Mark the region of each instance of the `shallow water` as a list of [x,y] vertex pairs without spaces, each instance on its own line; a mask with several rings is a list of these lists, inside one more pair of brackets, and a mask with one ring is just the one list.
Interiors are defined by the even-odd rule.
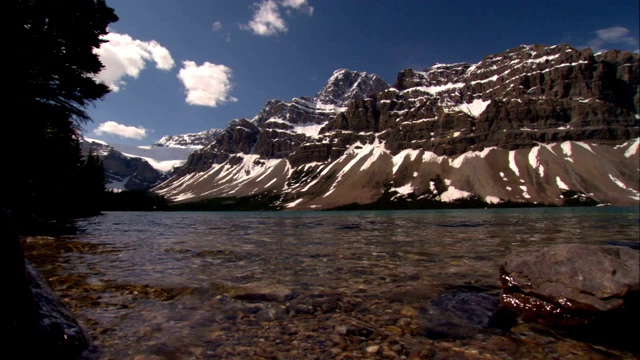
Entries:
[[506,330],[488,329],[464,340],[432,340],[420,332],[420,311],[431,298],[452,287],[470,286],[492,296],[500,296],[499,267],[505,255],[513,249],[542,247],[559,243],[603,244],[614,241],[639,241],[639,208],[602,207],[424,211],[306,212],[112,212],[79,221],[79,235],[51,238],[27,238],[26,257],[39,269],[91,334],[95,345],[87,357],[105,359],[306,358],[543,358],[633,358],[637,354],[604,345],[581,342],[535,324],[518,322]]

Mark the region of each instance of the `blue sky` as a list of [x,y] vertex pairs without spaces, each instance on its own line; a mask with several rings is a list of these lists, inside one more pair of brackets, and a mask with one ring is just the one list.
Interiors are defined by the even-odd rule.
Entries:
[[84,126],[84,136],[109,142],[133,145],[150,145],[164,135],[173,135],[226,127],[231,120],[244,117],[252,118],[269,99],[289,100],[294,97],[313,96],[321,89],[334,70],[341,68],[374,73],[393,85],[399,71],[406,68],[424,69],[436,63],[478,62],[486,55],[500,52],[522,44],[553,45],[567,43],[577,48],[637,50],[639,35],[638,0],[553,0],[494,1],[490,0],[248,0],[106,0],[121,19],[111,25],[107,41],[97,52],[106,67],[99,77],[111,86],[113,91],[87,109],[93,121]]

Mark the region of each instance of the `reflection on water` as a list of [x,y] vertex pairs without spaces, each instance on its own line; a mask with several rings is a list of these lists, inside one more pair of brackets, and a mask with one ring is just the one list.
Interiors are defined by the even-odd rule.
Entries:
[[492,296],[500,294],[498,269],[504,256],[512,249],[542,247],[557,243],[602,244],[613,241],[637,241],[639,235],[638,208],[561,208],[435,211],[323,212],[130,213],[115,212],[79,221],[79,235],[59,238],[30,238],[26,248],[28,259],[45,275],[92,335],[97,348],[91,356],[105,359],[198,358],[347,358],[406,357],[425,358],[435,354],[504,358],[564,356],[600,358],[626,355],[622,352],[563,338],[527,324],[518,324],[509,331],[480,333],[473,338],[454,341],[431,341],[420,333],[419,310],[432,298],[451,286],[473,286]]

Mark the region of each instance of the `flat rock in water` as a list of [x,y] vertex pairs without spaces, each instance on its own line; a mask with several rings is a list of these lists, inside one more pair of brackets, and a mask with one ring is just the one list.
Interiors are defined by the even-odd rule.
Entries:
[[640,287],[640,251],[626,246],[606,246],[571,244],[561,244],[537,250],[526,249],[515,251],[507,256],[501,269],[501,280],[503,287],[503,300],[506,305],[519,310],[551,313],[567,313],[590,314],[615,310],[634,305],[630,299],[637,298]]
[[433,339],[450,338],[465,338],[473,336],[479,331],[489,326],[499,309],[499,300],[496,296],[492,296],[485,293],[461,290],[456,290],[445,292],[432,299],[420,313],[420,325],[425,336]]

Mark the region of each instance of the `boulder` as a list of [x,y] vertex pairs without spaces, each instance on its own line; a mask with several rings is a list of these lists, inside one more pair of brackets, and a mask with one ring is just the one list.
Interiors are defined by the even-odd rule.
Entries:
[[640,308],[639,273],[640,251],[629,246],[565,244],[552,246],[538,250],[526,249],[515,251],[507,256],[501,269],[501,278],[503,289],[502,299],[504,307],[518,312],[524,321],[552,328],[554,334],[575,338],[579,340],[614,348],[640,353],[640,346],[637,340],[637,325],[640,320]]
[[3,273],[6,287],[5,306],[2,317],[4,334],[3,338],[6,343],[3,349],[9,354],[18,354],[23,358],[49,358],[72,359],[79,358],[90,345],[89,337],[60,298],[52,291],[45,280],[30,264],[24,257],[17,230],[8,212],[3,209],[0,213],[0,244],[2,244],[2,257]]
[[45,280],[27,261],[25,263],[29,287],[35,312],[28,317],[23,335],[27,344],[37,344],[39,346],[21,350],[21,353],[27,352],[33,352],[37,355],[46,355],[55,358],[75,359],[80,357],[90,346],[90,337],[79,324],[72,313],[58,296],[54,293]]
[[549,314],[591,315],[637,307],[637,300],[640,287],[640,251],[626,246],[607,246],[572,244],[562,244],[536,250],[524,249],[515,251],[507,256],[500,270],[503,289],[503,301],[505,305],[520,311]]

